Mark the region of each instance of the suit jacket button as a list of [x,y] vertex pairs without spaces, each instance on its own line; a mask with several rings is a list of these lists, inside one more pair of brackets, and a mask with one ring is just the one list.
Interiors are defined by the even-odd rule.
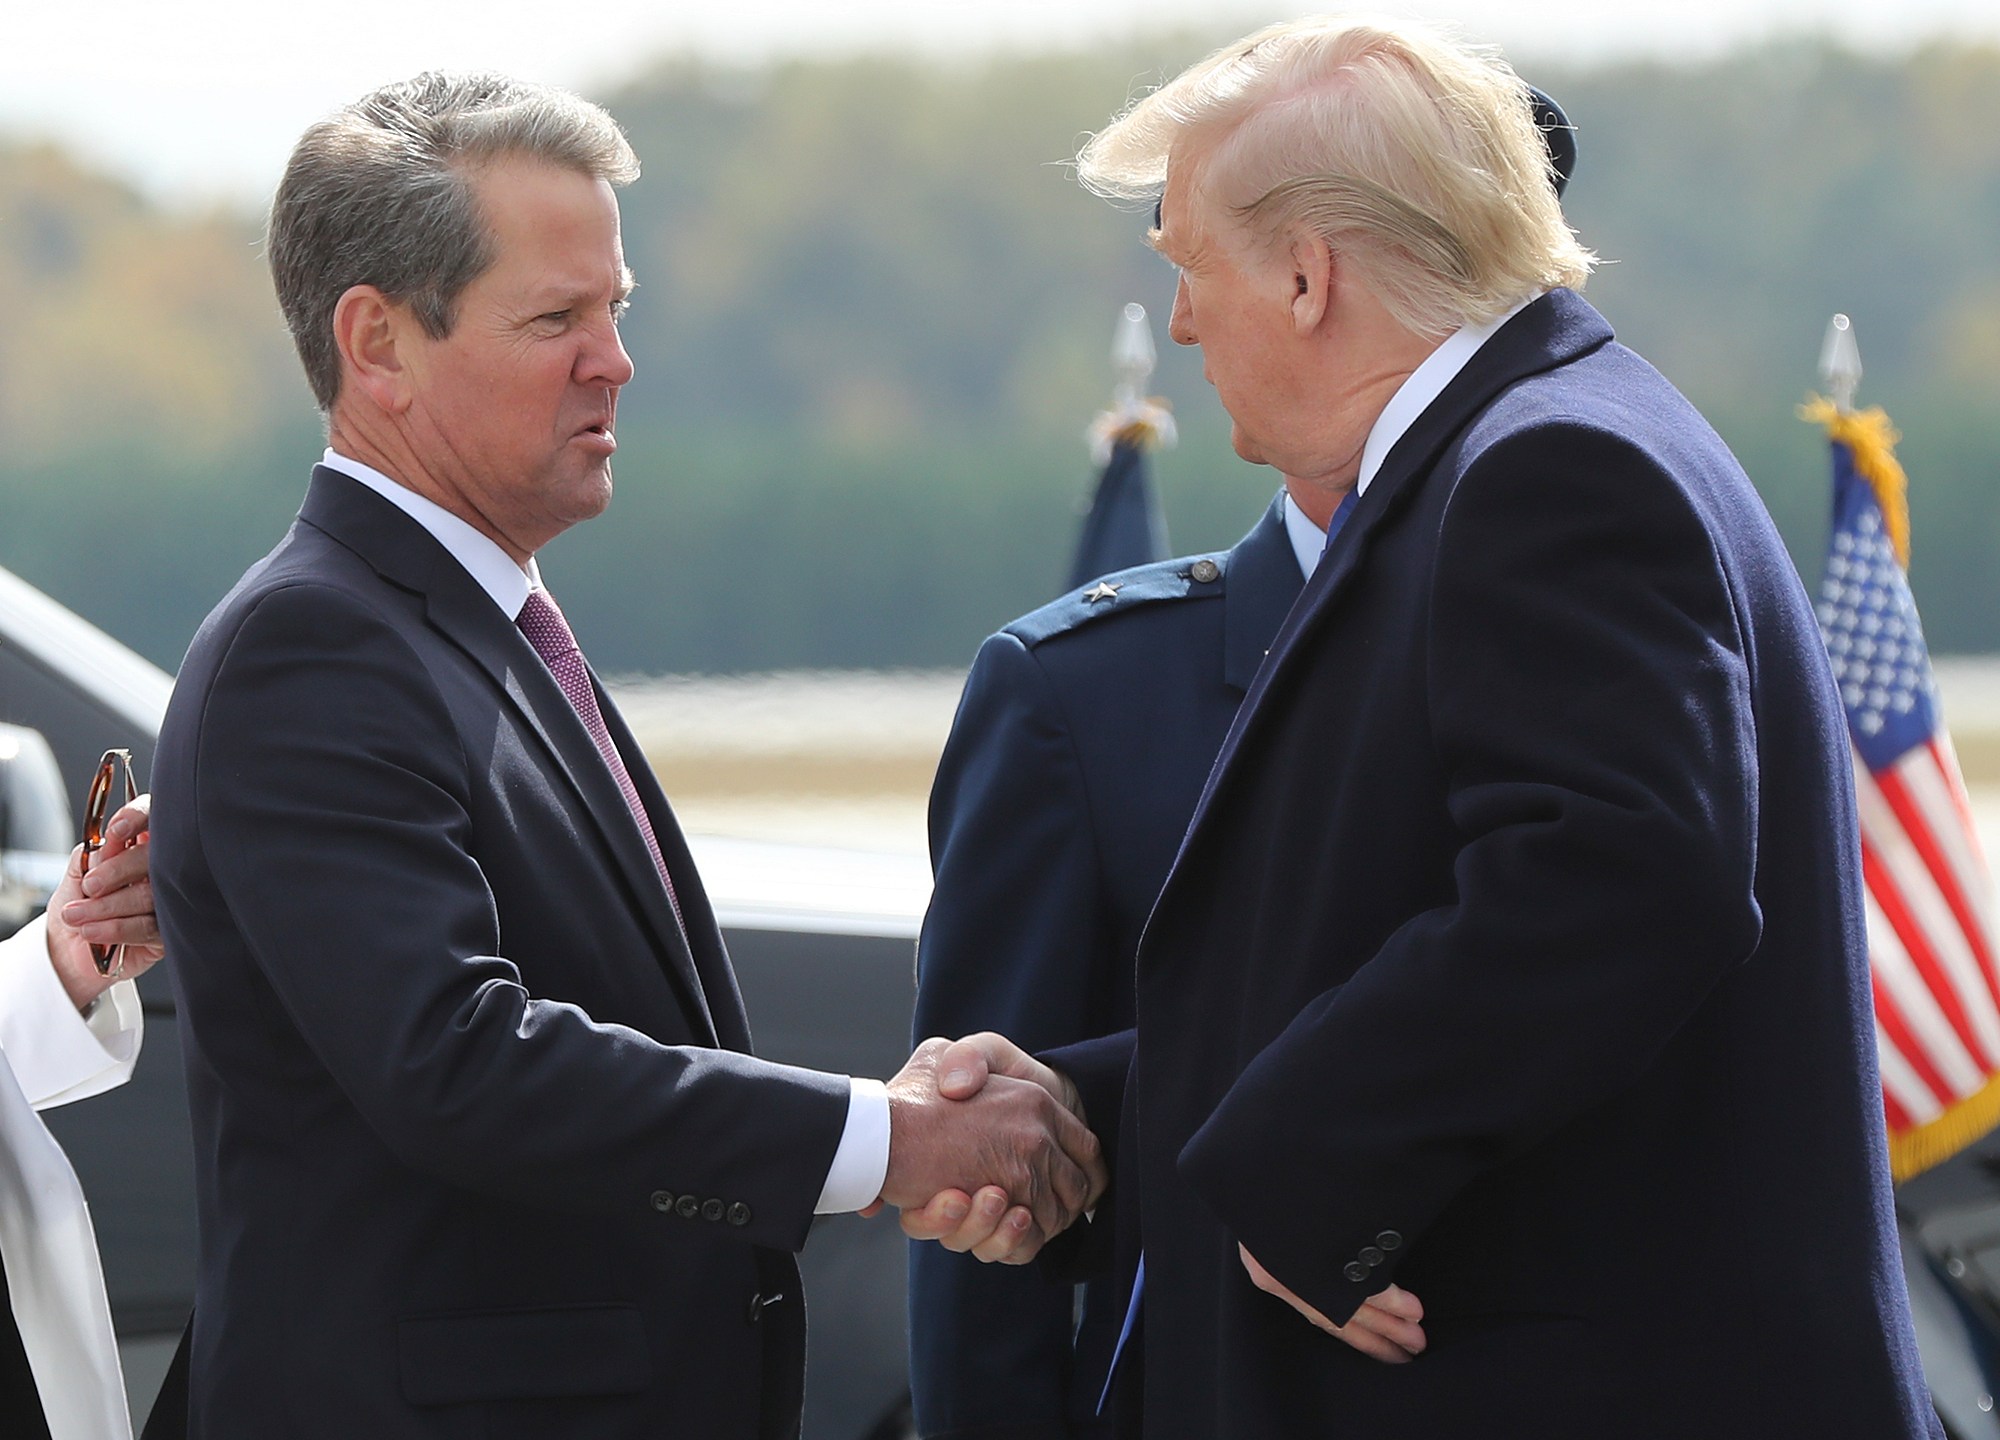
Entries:
[[698,1215],[700,1210],[700,1201],[691,1194],[682,1194],[675,1203],[675,1211],[681,1218],[692,1219]]
[[1191,568],[1191,577],[1195,582],[1204,584],[1211,583],[1220,577],[1221,571],[1219,566],[1211,559],[1204,558],[1195,562]]
[[676,1197],[671,1191],[659,1190],[652,1193],[650,1200],[653,1209],[662,1213],[672,1213],[676,1202]]
[[740,1227],[749,1224],[752,1218],[751,1208],[746,1203],[739,1201],[729,1206],[726,1217],[729,1224],[733,1226]]
[[1369,1273],[1368,1267],[1357,1260],[1349,1263],[1343,1268],[1342,1274],[1348,1281],[1358,1283],[1366,1279]]
[[1399,1248],[1403,1242],[1403,1238],[1400,1233],[1393,1230],[1385,1230],[1376,1237],[1376,1245],[1385,1252],[1391,1252]]
[[702,1203],[700,1210],[702,1217],[709,1222],[717,1222],[722,1220],[725,1212],[724,1204],[720,1199],[710,1198]]
[[1358,1259],[1363,1263],[1371,1268],[1382,1264],[1385,1258],[1384,1251],[1374,1246],[1368,1246],[1362,1248],[1358,1253]]

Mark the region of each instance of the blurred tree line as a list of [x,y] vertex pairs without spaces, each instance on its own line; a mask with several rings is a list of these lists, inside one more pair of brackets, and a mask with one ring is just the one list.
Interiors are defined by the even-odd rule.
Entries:
[[[626,250],[642,284],[626,332],[639,371],[621,404],[617,499],[609,517],[557,540],[544,566],[601,668],[645,672],[964,663],[982,634],[1060,587],[1089,478],[1080,432],[1109,395],[1108,343],[1120,304],[1148,303],[1165,353],[1154,386],[1176,404],[1184,441],[1157,466],[1177,548],[1223,547],[1252,522],[1277,480],[1236,460],[1196,358],[1164,344],[1172,272],[1142,245],[1146,220],[1081,194],[1064,159],[1126,99],[1205,50],[1206,37],[1168,37],[1076,54],[939,63],[882,58],[730,68],[674,59],[603,99],[629,129],[646,174],[625,196]],[[1715,422],[1763,489],[1808,579],[1818,577],[1828,491],[1823,444],[1792,412],[1814,384],[1819,339],[1833,310],[1853,315],[1868,369],[1862,401],[1886,405],[1908,436],[1919,601],[1938,650],[2000,650],[2000,50],[1947,46],[1882,59],[1799,41],[1695,65],[1558,68],[1515,56],[1519,69],[1560,97],[1579,128],[1581,157],[1567,209],[1606,264],[1588,294]],[[320,436],[263,271],[255,216],[164,210],[48,148],[0,145],[0,561],[172,669],[206,607],[274,540],[295,507]]]

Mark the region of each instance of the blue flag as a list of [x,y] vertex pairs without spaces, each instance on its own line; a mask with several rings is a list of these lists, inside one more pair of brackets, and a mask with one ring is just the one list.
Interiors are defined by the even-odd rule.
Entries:
[[1075,589],[1102,575],[1169,557],[1170,553],[1163,511],[1152,481],[1148,437],[1122,434],[1115,439],[1084,522],[1069,583]]

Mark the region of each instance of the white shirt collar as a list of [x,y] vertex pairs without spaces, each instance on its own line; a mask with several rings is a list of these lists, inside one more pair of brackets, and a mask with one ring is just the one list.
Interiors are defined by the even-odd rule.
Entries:
[[1364,444],[1356,491],[1364,494],[1392,448],[1489,339],[1516,314],[1539,297],[1542,291],[1524,298],[1488,323],[1462,327],[1442,342],[1400,386],[1376,420]]
[[1326,532],[1314,523],[1297,505],[1287,489],[1282,494],[1283,519],[1286,532],[1304,577],[1310,579],[1326,547]]
[[541,588],[538,569],[531,556],[525,568],[517,564],[496,542],[456,515],[390,477],[328,447],[320,463],[363,484],[405,512],[441,544],[511,620],[516,619],[531,590]]

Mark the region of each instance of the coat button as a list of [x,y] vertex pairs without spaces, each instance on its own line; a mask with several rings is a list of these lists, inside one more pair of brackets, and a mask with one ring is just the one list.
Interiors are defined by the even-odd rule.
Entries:
[[664,1213],[672,1213],[676,1202],[676,1197],[671,1191],[659,1190],[652,1193],[650,1203],[655,1210]]
[[702,1218],[710,1222],[718,1222],[722,1220],[725,1212],[725,1205],[720,1199],[710,1198],[702,1203],[700,1210]]
[[1381,1265],[1385,1258],[1384,1251],[1374,1246],[1368,1246],[1362,1248],[1358,1253],[1358,1259],[1370,1268]]
[[700,1205],[699,1199],[691,1194],[682,1194],[675,1203],[675,1211],[681,1218],[692,1219],[699,1215]]
[[1204,558],[1194,562],[1189,573],[1195,582],[1205,584],[1214,582],[1221,576],[1221,568],[1211,559]]
[[744,1202],[738,1201],[729,1206],[726,1217],[729,1224],[733,1226],[740,1227],[749,1224],[752,1218],[752,1209]]
[[1348,1281],[1358,1283],[1366,1279],[1369,1273],[1368,1267],[1358,1261],[1348,1263],[1343,1269],[1342,1274]]
[[1403,1242],[1403,1238],[1400,1233],[1393,1230],[1385,1230],[1376,1237],[1376,1245],[1385,1252],[1391,1252],[1399,1248]]

